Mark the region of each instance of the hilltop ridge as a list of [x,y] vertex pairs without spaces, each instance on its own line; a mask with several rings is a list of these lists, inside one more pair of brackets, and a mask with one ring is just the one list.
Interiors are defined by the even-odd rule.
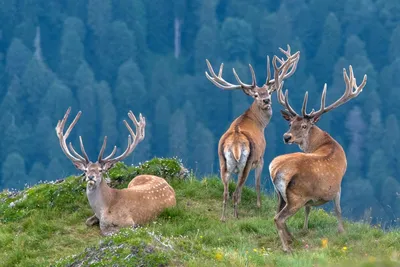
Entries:
[[[134,229],[124,229],[119,233],[110,237],[101,237],[99,227],[87,227],[84,222],[92,213],[85,194],[85,185],[79,177],[72,176],[65,179],[36,185],[17,192],[3,191],[0,196],[0,266],[89,266],[203,266],[383,266],[400,266],[400,230],[385,232],[381,229],[361,223],[345,222],[346,234],[337,235],[337,223],[335,217],[321,209],[313,209],[310,216],[310,228],[308,232],[301,230],[305,213],[301,212],[289,220],[289,226],[296,239],[294,246],[295,254],[287,255],[282,252],[278,236],[272,219],[275,213],[276,203],[274,197],[263,195],[263,205],[260,210],[256,208],[256,195],[253,189],[245,187],[240,206],[239,220],[233,219],[231,201],[228,206],[228,221],[222,224],[219,219],[221,209],[223,187],[218,177],[208,177],[198,180],[183,167],[177,159],[160,159],[156,158],[137,166],[127,166],[119,162],[110,172],[112,186],[122,188],[135,176],[144,173],[162,176],[174,187],[177,197],[177,207],[166,210],[157,220],[145,226]],[[232,192],[235,183],[231,183],[230,187]]]

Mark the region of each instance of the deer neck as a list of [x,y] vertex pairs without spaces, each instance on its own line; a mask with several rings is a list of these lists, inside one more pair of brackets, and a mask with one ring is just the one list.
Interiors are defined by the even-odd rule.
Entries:
[[299,145],[302,150],[306,153],[312,153],[319,149],[322,146],[327,144],[328,142],[332,141],[332,137],[326,132],[322,130],[318,127],[315,125],[311,128],[307,138],[304,143]]
[[103,210],[108,207],[109,207],[112,201],[114,193],[114,189],[113,189],[107,185],[106,180],[102,179],[99,185],[94,188],[89,188],[88,184],[86,190],[89,203],[92,209],[95,213],[98,218],[100,218]]
[[269,110],[263,109],[261,109],[257,104],[255,100],[252,105],[250,107],[246,112],[249,117],[258,124],[259,127],[264,130],[268,124],[271,118],[272,114],[272,108],[268,109]]

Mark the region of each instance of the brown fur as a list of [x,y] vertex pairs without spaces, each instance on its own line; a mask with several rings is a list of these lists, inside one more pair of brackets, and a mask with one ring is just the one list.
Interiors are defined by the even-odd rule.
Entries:
[[[102,233],[106,235],[113,233],[121,227],[125,227],[145,224],[153,220],[166,208],[175,206],[176,202],[174,189],[162,178],[150,175],[141,175],[136,177],[131,181],[126,189],[114,189],[108,186],[106,182],[102,179],[99,190],[96,190],[96,196],[94,202],[90,200],[90,196],[88,195],[89,201],[99,220]],[[100,208],[94,203],[102,203]]]
[[[234,216],[238,217],[237,207],[240,202],[242,188],[246,181],[250,170],[256,169],[257,206],[261,207],[260,187],[261,173],[263,166],[263,157],[266,146],[266,142],[264,134],[264,130],[268,123],[272,114],[272,110],[259,108],[255,100],[250,108],[233,122],[221,138],[219,142],[218,149],[221,176],[224,186],[224,192],[223,211],[221,220],[226,221],[225,214],[226,204],[229,194],[228,186],[230,177],[234,173],[238,173],[238,182],[237,187],[233,195],[234,205]],[[242,168],[239,165],[242,156],[246,158]],[[225,156],[231,152],[235,162]],[[231,165],[230,169],[228,164]]]

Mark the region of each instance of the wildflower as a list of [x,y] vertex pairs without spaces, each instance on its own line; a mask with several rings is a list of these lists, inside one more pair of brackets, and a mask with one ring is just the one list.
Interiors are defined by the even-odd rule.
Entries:
[[223,255],[222,252],[217,252],[215,255],[215,259],[219,261],[221,261],[223,259]]
[[343,252],[346,252],[347,251],[347,247],[345,245],[342,249]]
[[327,248],[328,244],[328,239],[327,238],[323,238],[321,241],[321,244],[322,248]]
[[376,258],[372,256],[370,256],[369,258],[368,256],[368,261],[371,262],[375,262],[376,260]]
[[200,236],[200,239],[204,238],[202,237],[204,236]]
[[255,248],[252,250],[257,253],[259,251]]

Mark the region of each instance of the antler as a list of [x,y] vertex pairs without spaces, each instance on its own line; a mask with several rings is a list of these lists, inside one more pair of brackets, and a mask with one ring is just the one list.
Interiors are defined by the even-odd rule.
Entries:
[[71,149],[72,153],[70,152],[66,143],[66,139],[67,139],[71,131],[79,119],[82,113],[83,112],[79,111],[73,121],[70,125],[64,135],[64,133],[63,133],[65,125],[71,110],[71,107],[69,107],[66,112],[62,120],[61,121],[59,120],[55,129],[58,137],[59,139],[60,145],[65,155],[76,165],[80,163],[84,165],[88,164],[89,163],[89,159],[85,150],[81,136],[79,137],[81,150],[83,154],[83,156],[79,155],[73,147],[70,141],[69,145],[70,149]]
[[358,96],[362,91],[366,84],[367,80],[367,74],[364,75],[363,80],[359,86],[357,86],[352,66],[350,64],[349,69],[350,78],[345,68],[343,68],[343,75],[346,86],[344,94],[337,100],[333,103],[327,107],[325,107],[326,94],[327,90],[327,84],[325,83],[323,91],[321,98],[321,106],[319,110],[315,112],[312,110],[308,115],[306,111],[307,101],[307,93],[306,93],[303,104],[302,111],[304,117],[315,117],[317,118],[333,109],[338,107],[352,99]]
[[[287,56],[287,60],[277,58],[275,55],[273,59],[274,69],[274,79],[270,79],[271,76],[270,71],[270,60],[268,55],[267,57],[267,78],[265,84],[269,86],[274,85],[271,92],[275,91],[281,84],[283,80],[291,76],[295,72],[300,55],[299,51],[292,55],[291,54],[289,45],[288,45],[288,50],[286,51],[281,48],[278,48]],[[254,95],[253,91],[257,86],[256,82],[256,78],[254,70],[250,63],[249,66],[252,78],[251,84],[246,84],[241,81],[234,68],[233,69],[233,73],[238,84],[233,84],[228,82],[222,78],[222,74],[224,65],[223,62],[220,66],[219,71],[217,76],[207,58],[206,61],[210,75],[206,70],[205,74],[208,80],[210,80],[213,84],[222,89],[229,90],[242,89],[245,93],[249,95]],[[276,61],[278,61],[281,65],[277,68]],[[288,74],[287,72],[291,66],[291,70]]]
[[[358,87],[356,83],[356,79],[354,75],[352,66],[350,64],[349,69],[350,78],[345,68],[343,68],[343,74],[346,87],[344,94],[336,101],[327,107],[325,107],[326,96],[327,88],[327,83],[324,84],[323,92],[321,98],[321,106],[319,110],[315,112],[314,108],[310,113],[307,113],[308,92],[306,92],[304,98],[302,108],[302,116],[305,118],[319,118],[323,114],[333,109],[338,107],[343,104],[356,97],[361,93],[366,84],[367,80],[367,74],[364,75],[362,83]],[[285,96],[283,96],[281,88],[279,88],[277,94],[279,103],[286,108],[286,110],[294,116],[299,116],[290,105],[288,102],[288,90],[285,91]]]
[[112,165],[117,162],[122,160],[132,153],[136,146],[144,139],[145,135],[145,124],[146,126],[145,118],[140,113],[138,122],[136,118],[132,111],[129,111],[128,114],[129,117],[135,125],[136,129],[136,135],[125,119],[124,123],[130,133],[128,136],[128,144],[126,150],[119,156],[112,158],[116,152],[116,145],[110,155],[104,158],[103,157],[103,153],[104,153],[107,141],[107,136],[105,136],[98,158],[98,162],[102,164],[106,163]]
[[[291,49],[289,45],[287,45],[287,51],[279,47],[279,50],[284,53],[287,58],[286,60],[280,59],[275,55],[273,58],[274,75],[274,79],[270,80],[270,70],[269,57],[267,57],[267,75],[266,84],[269,85],[274,84],[272,92],[283,86],[283,81],[288,78],[292,76],[295,72],[300,58],[300,51],[297,51],[295,54],[291,55]],[[277,61],[279,62],[280,66],[277,66]],[[287,71],[291,68],[289,72]]]
[[222,89],[229,90],[241,89],[243,90],[248,94],[255,88],[257,87],[256,82],[256,78],[254,70],[251,64],[249,64],[250,71],[252,76],[252,83],[250,84],[246,84],[241,81],[234,68],[233,67],[233,71],[235,78],[239,84],[232,84],[228,82],[224,79],[223,80],[222,75],[224,64],[225,63],[221,63],[219,70],[218,75],[216,75],[208,59],[206,59],[206,62],[209,70],[211,74],[211,77],[206,70],[205,74],[208,80],[210,80],[213,84]]

